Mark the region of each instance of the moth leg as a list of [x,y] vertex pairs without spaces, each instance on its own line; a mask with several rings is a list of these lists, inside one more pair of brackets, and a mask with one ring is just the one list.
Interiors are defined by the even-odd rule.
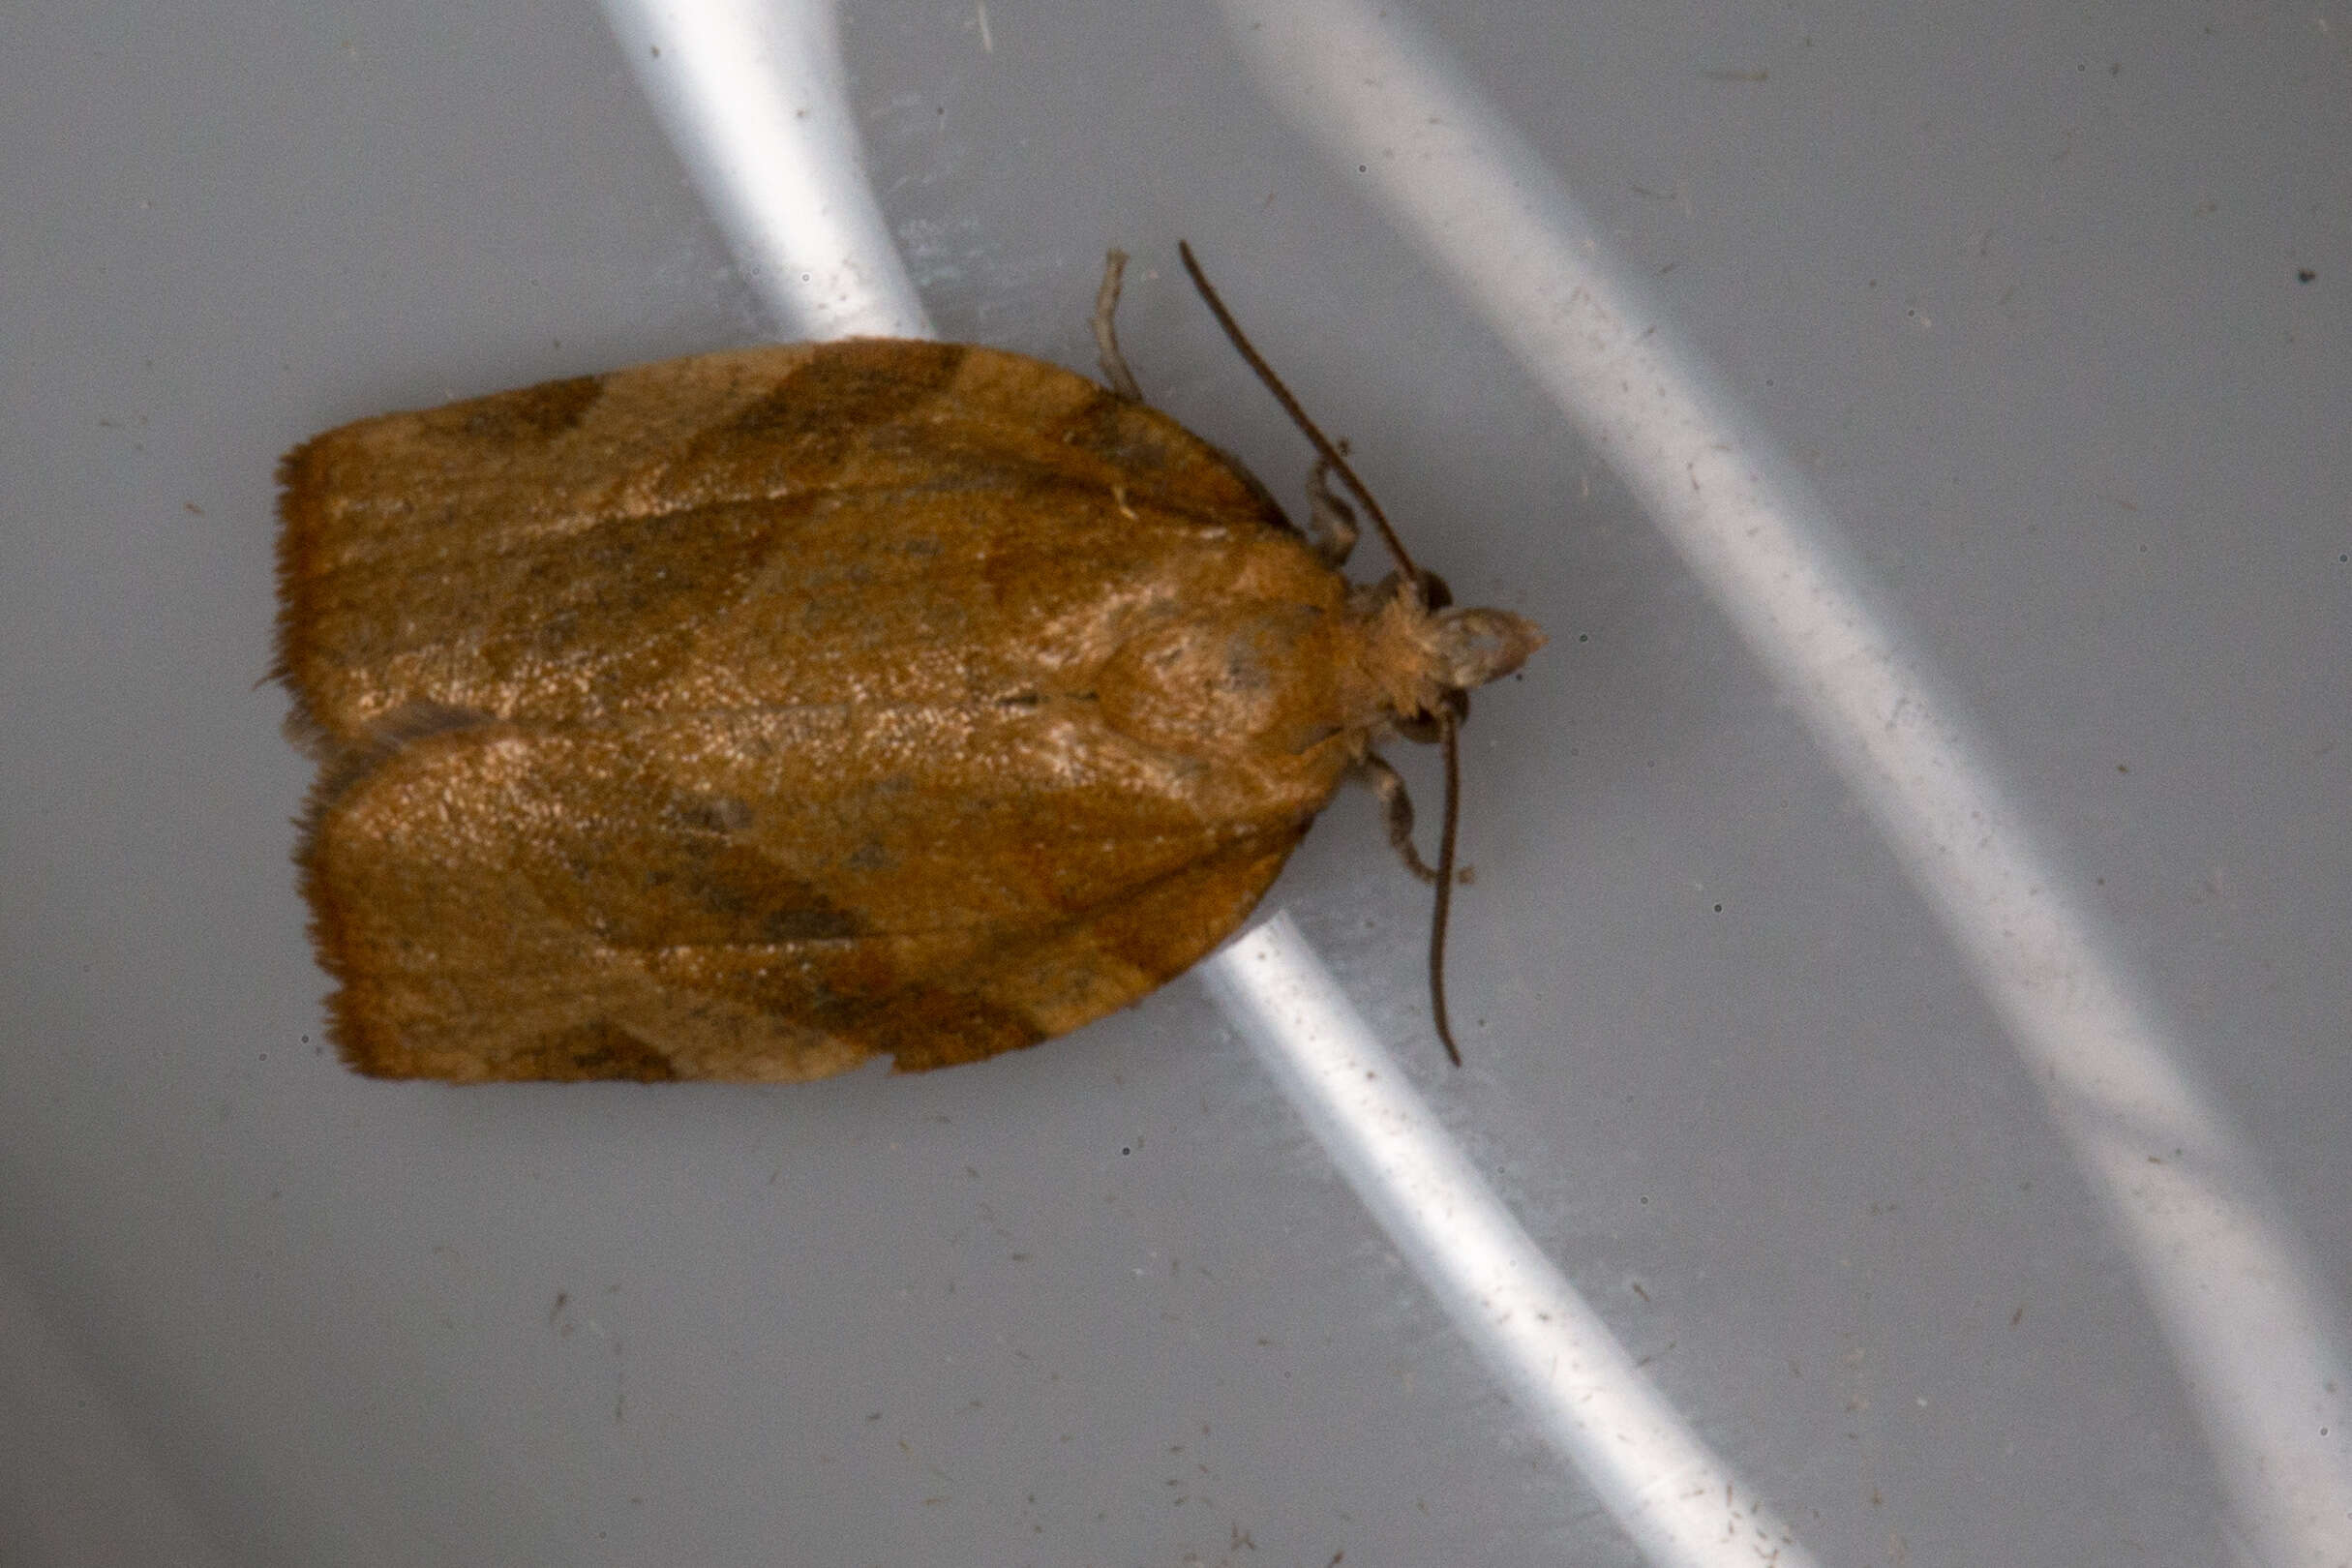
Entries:
[[1124,270],[1128,259],[1125,253],[1115,248],[1108,251],[1092,318],[1092,329],[1097,345],[1100,369],[1114,395],[1135,405],[1144,403],[1143,394],[1119,347],[1116,335],[1114,316],[1121,292]]
[[1307,486],[1309,501],[1310,541],[1324,559],[1335,567],[1344,563],[1358,540],[1360,530],[1354,508],[1332,490],[1329,481],[1333,468],[1329,458],[1318,456],[1311,470]]
[[1391,765],[1377,755],[1368,752],[1355,766],[1356,774],[1373,790],[1385,811],[1388,834],[1392,845],[1413,875],[1424,883],[1435,884],[1439,873],[1421,859],[1413,843],[1414,813],[1403,781]]

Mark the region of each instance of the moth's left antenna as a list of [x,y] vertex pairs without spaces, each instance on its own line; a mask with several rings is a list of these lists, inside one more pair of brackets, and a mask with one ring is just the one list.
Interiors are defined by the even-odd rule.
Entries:
[[1248,338],[1210,283],[1188,243],[1179,240],[1179,254],[1192,283],[1234,347],[1313,446],[1321,459],[1336,471],[1372,518],[1403,579],[1412,583],[1427,604],[1427,579],[1414,562],[1372,495],[1348,463],[1343,448],[1323,433]]

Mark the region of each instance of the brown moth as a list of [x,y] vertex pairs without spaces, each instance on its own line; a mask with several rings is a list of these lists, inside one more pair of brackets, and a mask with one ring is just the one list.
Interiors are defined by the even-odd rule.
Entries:
[[1465,689],[1517,668],[1542,636],[1503,612],[1452,610],[1411,563],[1374,588],[1341,575],[1353,517],[1323,483],[1344,457],[1319,435],[1312,539],[1232,460],[1140,401],[1110,330],[1122,258],[1114,255],[1096,312],[1109,391],[1062,368],[988,347],[889,339],[809,343],[704,354],[362,421],[315,437],[283,459],[278,673],[294,698],[287,730],[322,761],[297,853],[343,1060],[365,1074],[450,1079],[813,1079],[888,1052],[900,1070],[934,1069],[1037,1043],[1135,1001],[1204,956],[1245,918],[1344,778],[1370,776],[1411,865],[1409,806],[1372,745],[1400,730],[1438,733],[1450,745]]

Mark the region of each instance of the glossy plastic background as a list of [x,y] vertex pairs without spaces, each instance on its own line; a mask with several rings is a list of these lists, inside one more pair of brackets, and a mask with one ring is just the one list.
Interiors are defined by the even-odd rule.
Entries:
[[[1631,1547],[1491,1383],[1196,985],[1019,1058],[913,1081],[873,1073],[792,1091],[382,1087],[350,1080],[316,1052],[317,990],[284,854],[308,768],[277,739],[267,663],[271,461],[309,430],[368,412],[758,337],[762,320],[594,13],[248,9],[50,9],[0,66],[4,539],[0,871],[12,1043],[0,1060],[0,1383],[9,1412],[0,1556],[40,1561],[1304,1562],[1630,1560]],[[883,204],[939,330],[1088,365],[1083,317],[1105,243],[1138,253],[1125,330],[1147,391],[1291,494],[1305,460],[1172,274],[1182,233],[1457,593],[1532,613],[1555,645],[1474,715],[1455,982],[1471,1067],[1442,1071],[1421,1011],[1422,893],[1394,868],[1366,801],[1342,799],[1276,891],[1523,1221],[1692,1422],[1829,1563],[2228,1561],[2215,1466],[2139,1282],[1970,972],[1793,713],[1649,519],[1432,263],[1266,99],[1216,11],[857,6],[842,38]],[[1803,473],[1959,699],[2260,1161],[2334,1297],[2352,1282],[2347,791],[2346,38],[2332,11],[2157,10],[1488,8],[1427,21]]]

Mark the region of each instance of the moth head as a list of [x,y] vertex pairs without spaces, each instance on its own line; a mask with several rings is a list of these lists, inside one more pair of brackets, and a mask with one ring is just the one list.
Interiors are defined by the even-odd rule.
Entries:
[[1524,618],[1497,609],[1451,607],[1449,590],[1434,574],[1424,574],[1419,584],[1394,575],[1372,591],[1375,604],[1370,661],[1392,729],[1405,739],[1426,742],[1439,739],[1446,717],[1458,724],[1467,714],[1469,690],[1516,672],[1548,640],[1538,627]]
[[1429,618],[1426,645],[1435,680],[1447,691],[1465,691],[1516,672],[1547,640],[1543,633],[1528,619],[1506,611],[1483,608],[1446,609]]

